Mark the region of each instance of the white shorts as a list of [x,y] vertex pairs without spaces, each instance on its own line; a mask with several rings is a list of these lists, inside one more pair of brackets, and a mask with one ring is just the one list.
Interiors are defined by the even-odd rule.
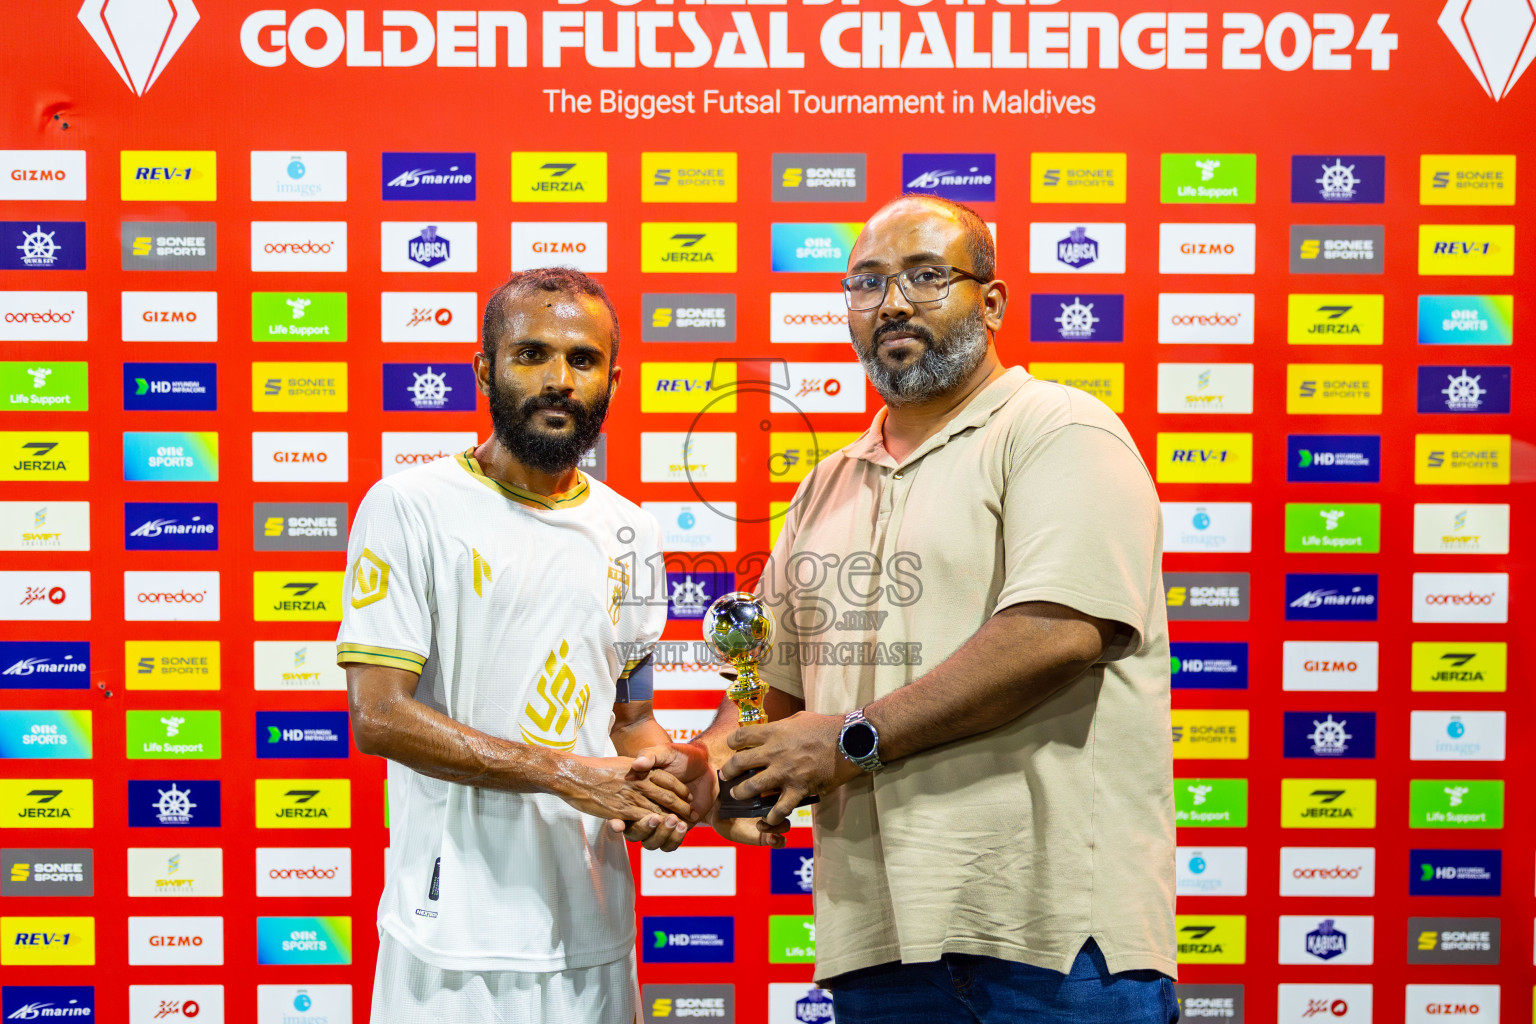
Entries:
[[370,1019],[371,1024],[637,1024],[638,992],[634,951],[611,963],[588,968],[546,973],[503,971],[446,971],[420,961],[387,932],[381,933]]

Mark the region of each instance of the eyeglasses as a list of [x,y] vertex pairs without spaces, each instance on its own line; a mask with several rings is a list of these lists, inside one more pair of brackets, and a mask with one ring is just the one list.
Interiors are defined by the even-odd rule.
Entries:
[[876,308],[883,303],[890,279],[895,278],[902,293],[909,302],[916,303],[936,302],[948,296],[952,280],[958,277],[984,283],[988,283],[978,276],[955,267],[942,265],[913,266],[896,274],[857,274],[841,280],[848,308],[854,312]]

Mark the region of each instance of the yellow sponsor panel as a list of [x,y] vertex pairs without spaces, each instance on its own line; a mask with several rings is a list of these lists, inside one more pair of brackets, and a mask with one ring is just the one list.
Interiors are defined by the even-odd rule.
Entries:
[[1516,157],[1512,155],[1422,154],[1421,158],[1419,196],[1421,205],[1484,206],[1514,206],[1516,196]]
[[1037,362],[1028,364],[1029,373],[1042,380],[1051,381],[1083,390],[1104,402],[1109,408],[1117,413],[1124,412],[1125,378],[1124,363]]
[[603,152],[542,152],[512,152],[511,157],[511,198],[513,202],[607,202],[607,154]]
[[15,828],[90,828],[94,826],[93,801],[93,783],[91,779],[15,778],[0,780],[0,827]]
[[1423,692],[1505,692],[1507,688],[1507,643],[1501,642],[1414,641],[1412,645],[1411,666],[1411,690]]
[[733,362],[642,362],[641,367],[641,412],[731,413],[736,411],[736,367]]
[[1421,224],[1419,228],[1418,259],[1418,274],[1433,276],[1511,276],[1514,272],[1515,229],[1513,225],[1475,224],[1469,225]]
[[770,501],[769,506],[770,519],[769,524],[769,542],[770,550],[775,545],[792,503],[787,501]]
[[1502,485],[1510,483],[1511,434],[1417,434],[1415,438],[1415,466],[1414,479],[1416,484],[1469,484]]
[[125,641],[124,672],[125,690],[219,690],[221,683],[220,641]]
[[646,203],[734,203],[737,199],[737,154],[733,152],[643,152],[641,164],[641,200]]
[[1351,414],[1376,415],[1382,412],[1383,369],[1381,364],[1288,364],[1287,369],[1287,412],[1293,414]]
[[91,917],[0,917],[0,966],[86,966],[95,964],[95,919]]
[[770,436],[769,479],[778,482],[801,482],[821,460],[851,443],[861,436],[860,432],[772,432]]
[[1126,153],[1044,152],[1031,153],[1030,202],[1038,203],[1122,204],[1126,202]]
[[120,151],[121,199],[128,201],[213,201],[217,199],[215,151]]
[[1376,796],[1377,784],[1375,779],[1281,779],[1281,828],[1336,828],[1349,829],[1374,828],[1376,823]]
[[1382,345],[1384,341],[1384,296],[1380,294],[1307,294],[1289,294],[1287,305],[1287,342],[1294,345]]
[[85,431],[0,431],[0,480],[85,481],[89,479],[89,433]]
[[342,614],[343,571],[255,571],[253,575],[253,618],[259,621],[340,622]]
[[346,412],[348,405],[348,364],[344,362],[254,362],[251,372],[252,411],[290,412],[295,411],[320,412]]
[[255,811],[257,828],[349,828],[351,824],[351,784],[349,779],[255,779]]
[[641,271],[649,273],[735,273],[737,268],[737,225],[733,222],[642,222],[641,227]]
[[1242,915],[1181,915],[1176,915],[1177,962],[1181,964],[1241,964],[1246,962],[1246,917]]
[[1249,755],[1250,727],[1249,712],[1245,710],[1221,709],[1176,709],[1171,712],[1174,759],[1246,759]]
[[1250,483],[1252,479],[1252,433],[1209,433],[1165,432],[1157,434],[1157,481],[1167,483]]

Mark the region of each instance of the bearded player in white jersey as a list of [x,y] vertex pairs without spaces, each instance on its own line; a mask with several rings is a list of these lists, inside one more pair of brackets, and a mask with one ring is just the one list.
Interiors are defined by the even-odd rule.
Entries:
[[[662,543],[654,518],[576,467],[596,440],[618,379],[618,318],[601,286],[580,272],[557,268],[515,273],[488,301],[474,372],[490,404],[494,433],[475,449],[382,479],[369,490],[353,522],[338,662],[346,667],[353,732],[360,751],[388,757],[391,842],[378,918],[380,944],[371,1018],[373,1024],[624,1024],[637,1020],[634,895],[624,836],[670,850],[714,802],[718,788],[703,747],[673,744],[652,716],[650,653],[666,622],[665,600],[646,598]],[[764,845],[783,843],[751,822],[727,821],[716,826],[730,839]]]

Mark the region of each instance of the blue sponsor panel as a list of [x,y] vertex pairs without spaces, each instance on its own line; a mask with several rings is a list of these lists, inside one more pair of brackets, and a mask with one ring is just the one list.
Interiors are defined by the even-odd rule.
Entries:
[[1348,204],[1382,204],[1385,198],[1385,155],[1293,155],[1291,170],[1291,203]]
[[731,963],[734,959],[734,916],[645,916],[642,920],[641,938],[642,958],[645,963]]
[[989,153],[939,153],[935,154],[902,154],[902,178],[905,192],[929,194],[961,202],[992,202],[996,200],[996,156]]
[[91,689],[90,643],[82,641],[0,641],[0,690],[33,689],[64,690]]
[[1513,344],[1513,295],[1419,295],[1418,300],[1418,343],[1428,345],[1480,345],[1509,346]]
[[383,367],[384,410],[392,411],[475,411],[477,386],[472,368],[466,364],[442,363],[385,363]]
[[1369,759],[1376,757],[1376,714],[1371,712],[1325,712],[1284,712],[1283,756],[1287,758],[1349,759]]
[[88,1021],[97,1021],[93,986],[27,985],[6,985],[0,988],[0,1021],[48,1021],[66,1019]]
[[129,411],[215,411],[217,407],[217,363],[164,363],[130,362],[123,364],[123,408]]
[[770,894],[813,894],[813,849],[808,846],[770,849]]
[[1418,366],[1418,396],[1417,412],[1422,413],[1481,413],[1508,414],[1511,409],[1511,366],[1460,365]]
[[1171,655],[1172,689],[1247,689],[1249,676],[1249,651],[1247,642],[1176,642],[1170,644]]
[[347,758],[350,753],[348,712],[342,711],[258,711],[256,717],[256,750],[258,758]]
[[219,549],[219,521],[218,504],[211,502],[125,502],[125,549],[151,551],[215,551]]
[[221,797],[220,782],[216,780],[129,780],[128,785],[128,823],[130,827],[219,827],[221,823]]
[[668,619],[700,620],[711,603],[720,596],[735,590],[735,574],[731,572],[679,572],[667,571],[666,576],[668,607]]
[[0,270],[83,270],[86,266],[84,222],[64,221],[0,221]]
[[476,154],[468,152],[384,152],[382,156],[382,196],[383,200],[474,201],[476,197]]
[[1378,576],[1374,574],[1331,574],[1287,573],[1285,587],[1286,621],[1376,621],[1378,617]]
[[1376,483],[1380,481],[1381,439],[1379,435],[1293,435],[1287,437],[1287,482],[1354,483]]
[[1501,896],[1502,851],[1497,849],[1414,849],[1409,852],[1409,895],[1414,896]]
[[1124,338],[1124,296],[1119,294],[1031,294],[1030,299],[1030,340],[1034,342],[1122,342]]

